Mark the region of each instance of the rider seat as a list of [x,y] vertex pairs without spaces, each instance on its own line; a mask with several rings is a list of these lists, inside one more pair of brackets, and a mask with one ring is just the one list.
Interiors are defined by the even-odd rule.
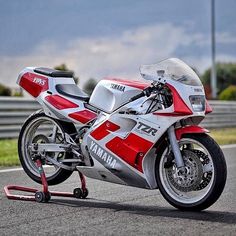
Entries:
[[76,99],[82,100],[83,101],[88,102],[90,97],[84,92],[75,84],[57,84],[56,87],[57,92],[65,96],[70,97]]

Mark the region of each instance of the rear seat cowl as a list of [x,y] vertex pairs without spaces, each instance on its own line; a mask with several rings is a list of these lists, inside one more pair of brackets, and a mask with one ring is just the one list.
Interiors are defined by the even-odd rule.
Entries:
[[44,75],[52,77],[57,77],[72,78],[74,75],[75,74],[71,71],[63,71],[51,69],[50,68],[38,67],[40,68],[36,68],[35,67],[34,72]]

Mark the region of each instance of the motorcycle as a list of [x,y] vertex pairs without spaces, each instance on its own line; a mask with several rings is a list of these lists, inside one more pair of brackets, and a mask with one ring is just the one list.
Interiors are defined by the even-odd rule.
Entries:
[[32,157],[35,153],[41,156],[44,165],[51,167],[45,169],[48,185],[55,185],[65,181],[76,169],[88,177],[119,184],[148,189],[159,189],[164,198],[173,206],[182,210],[200,211],[207,208],[217,201],[225,186],[227,171],[225,159],[222,151],[216,142],[207,134],[208,130],[198,125],[212,110],[206,99],[203,86],[198,76],[189,66],[179,59],[171,58],[152,65],[144,65],[140,66],[140,72],[146,82],[119,79],[115,78],[105,78],[98,83],[90,97],[77,86],[73,79],[73,73],[45,68],[26,67],[18,77],[17,83],[41,104],[42,110],[37,111],[28,118],[23,125],[19,135],[18,148],[19,158],[24,170],[30,178],[39,183],[41,182],[37,167]]

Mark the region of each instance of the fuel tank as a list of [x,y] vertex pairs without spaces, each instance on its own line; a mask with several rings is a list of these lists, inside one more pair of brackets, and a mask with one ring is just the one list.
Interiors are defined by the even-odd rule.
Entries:
[[130,80],[126,80],[114,78],[105,78],[98,83],[93,92],[88,103],[95,107],[107,113],[111,113],[121,106],[122,104],[127,103],[129,99],[138,94],[142,92],[142,90],[151,85],[148,83],[138,81]]

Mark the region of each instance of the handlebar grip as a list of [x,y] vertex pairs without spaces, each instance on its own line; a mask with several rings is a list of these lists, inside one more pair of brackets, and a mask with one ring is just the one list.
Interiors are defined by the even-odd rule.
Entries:
[[143,90],[141,93],[131,98],[130,101],[131,102],[140,98],[144,96],[145,96],[145,92]]
[[129,100],[131,102],[140,98],[144,96],[145,96],[149,97],[151,94],[153,90],[153,87],[148,87],[146,88],[139,94],[133,97]]

